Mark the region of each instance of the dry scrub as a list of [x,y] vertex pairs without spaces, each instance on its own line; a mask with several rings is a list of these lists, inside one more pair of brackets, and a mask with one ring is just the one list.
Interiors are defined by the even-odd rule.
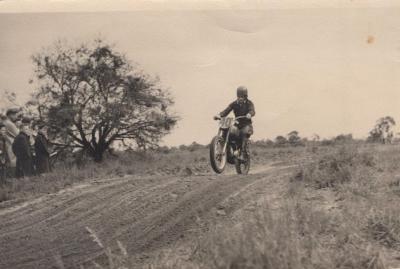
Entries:
[[222,225],[214,227],[196,246],[197,252],[188,259],[183,259],[170,253],[168,257],[150,268],[269,268],[273,269],[338,268],[348,269],[353,268],[370,268],[379,269],[399,267],[400,249],[400,209],[398,205],[400,201],[400,169],[398,164],[400,153],[399,146],[348,146],[342,147],[321,148],[313,151],[314,157],[311,163],[301,165],[298,172],[289,179],[287,191],[280,208],[271,209],[267,203],[260,207],[252,215],[244,214],[240,222],[233,225]]

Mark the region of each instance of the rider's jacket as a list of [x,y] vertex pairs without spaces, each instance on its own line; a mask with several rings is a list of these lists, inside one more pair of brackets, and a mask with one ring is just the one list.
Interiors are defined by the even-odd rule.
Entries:
[[[245,99],[242,103],[237,100],[233,102],[224,110],[220,113],[220,117],[225,117],[233,110],[235,117],[245,116],[249,113],[252,117],[256,114],[255,113],[254,105],[249,99]],[[242,128],[248,125],[252,124],[252,120],[247,118],[240,118],[242,119],[238,119],[239,124],[238,125],[239,128]]]

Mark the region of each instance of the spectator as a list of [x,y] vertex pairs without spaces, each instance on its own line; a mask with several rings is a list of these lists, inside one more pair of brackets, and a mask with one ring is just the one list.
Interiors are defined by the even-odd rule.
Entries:
[[46,173],[50,171],[49,157],[50,157],[49,145],[49,141],[47,137],[47,128],[48,127],[41,123],[39,124],[38,125],[38,131],[37,136],[36,136],[34,145],[36,157],[36,170],[37,174],[39,174]]
[[7,153],[10,163],[10,169],[13,170],[13,174],[15,173],[16,163],[16,157],[13,152],[12,148],[12,144],[15,138],[18,134],[19,130],[15,124],[15,123],[18,119],[18,117],[19,109],[13,108],[15,109],[8,109],[6,112],[6,117],[2,116],[2,121],[5,126],[6,130],[6,149]]
[[21,122],[20,132],[19,133],[14,140],[12,147],[13,152],[16,157],[16,177],[18,178],[28,176],[33,176],[33,168],[32,153],[30,143],[29,131],[30,119],[23,118]]
[[0,123],[0,184],[6,183],[5,182],[6,177],[9,164],[9,160],[6,148],[7,139],[6,134],[6,129],[5,125],[1,122]]

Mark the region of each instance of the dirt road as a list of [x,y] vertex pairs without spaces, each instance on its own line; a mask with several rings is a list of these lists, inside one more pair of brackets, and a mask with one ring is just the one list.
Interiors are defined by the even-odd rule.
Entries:
[[259,167],[246,177],[229,173],[225,175],[210,175],[139,177],[132,176],[80,184],[55,194],[50,194],[12,207],[0,209],[0,268],[77,268],[91,260],[101,258],[102,250],[90,235],[87,228],[95,232],[105,245],[114,246],[118,239],[125,245],[129,253],[137,258],[137,263],[145,263],[147,259],[151,259],[151,253],[167,248],[178,240],[190,240],[205,227],[200,220],[211,221],[223,217],[228,217],[236,210],[243,207],[267,193],[273,194],[278,182],[277,178],[284,173],[289,171],[293,168],[280,165]]

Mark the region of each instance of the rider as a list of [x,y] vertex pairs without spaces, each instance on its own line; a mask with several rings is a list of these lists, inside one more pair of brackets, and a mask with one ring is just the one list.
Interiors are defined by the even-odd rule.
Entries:
[[239,86],[237,89],[237,100],[228,105],[228,107],[216,116],[215,115],[214,119],[218,119],[221,117],[225,117],[233,110],[235,117],[244,117],[237,120],[236,126],[239,130],[239,134],[242,144],[242,152],[244,152],[244,146],[247,142],[249,138],[253,133],[253,129],[252,122],[251,118],[255,116],[255,111],[253,102],[248,99],[248,89],[244,86]]

